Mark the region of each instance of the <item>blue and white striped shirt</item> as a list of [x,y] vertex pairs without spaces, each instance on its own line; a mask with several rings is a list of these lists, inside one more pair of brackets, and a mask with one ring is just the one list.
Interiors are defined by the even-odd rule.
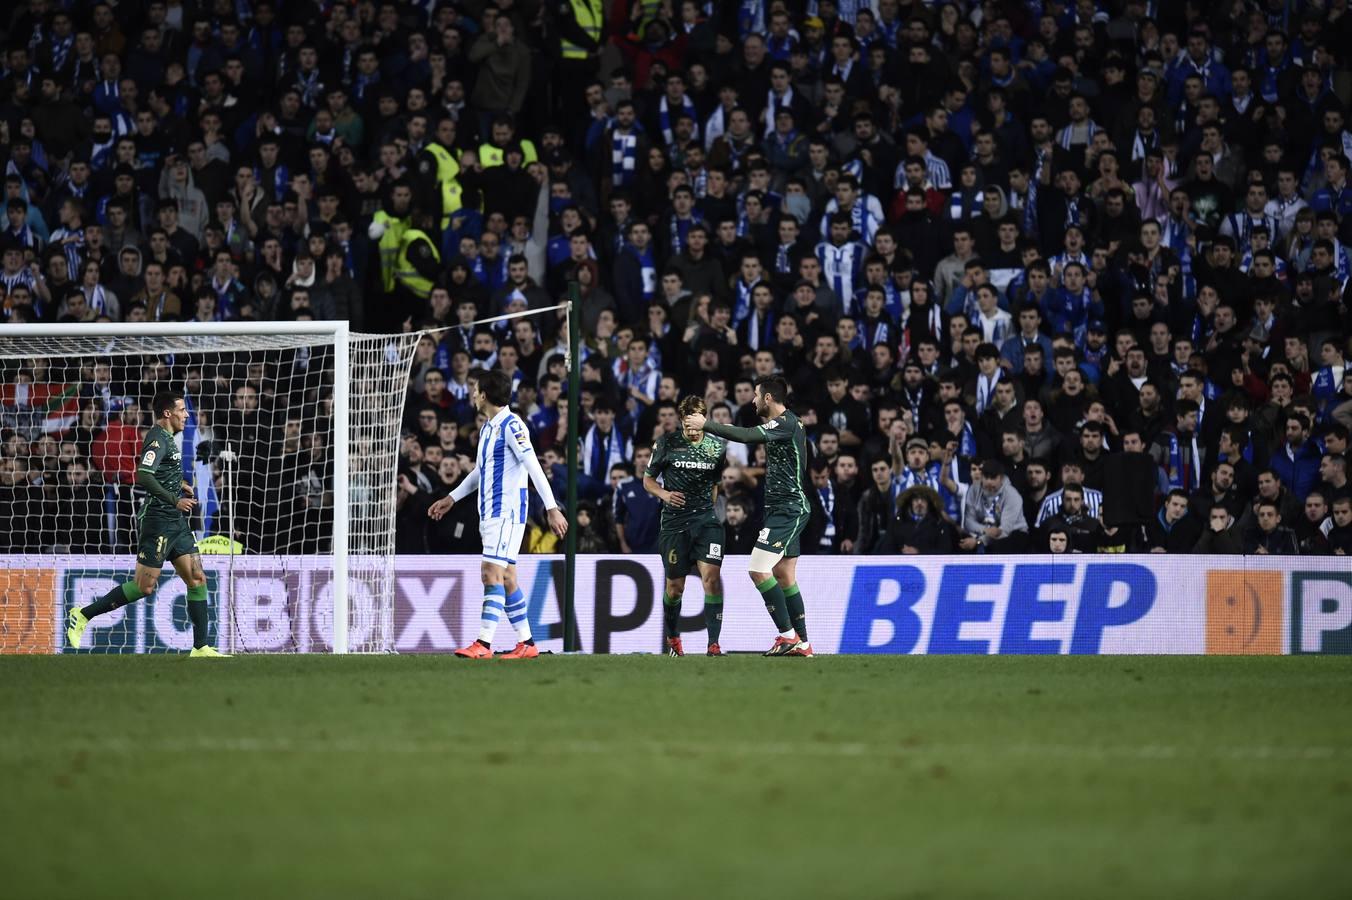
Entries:
[[528,428],[517,415],[508,408],[503,408],[481,428],[477,462],[479,481],[479,512],[481,520],[504,518],[512,521],[525,522],[528,512],[528,474],[526,458],[534,455]]
[[816,255],[821,263],[825,280],[832,288],[841,301],[843,314],[855,315],[855,300],[857,289],[864,285],[863,274],[863,262],[868,253],[867,247],[859,243],[848,242],[838,247],[826,241],[817,244]]

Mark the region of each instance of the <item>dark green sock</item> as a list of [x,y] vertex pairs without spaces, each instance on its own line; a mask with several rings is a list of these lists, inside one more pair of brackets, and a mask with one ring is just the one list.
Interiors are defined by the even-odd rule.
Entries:
[[805,608],[799,587],[796,583],[783,589],[786,600],[787,611],[792,624],[798,635],[804,641],[809,641],[805,616]]
[[114,610],[140,599],[145,596],[134,581],[127,581],[115,587],[103,596],[80,610],[87,620]]
[[761,593],[767,610],[771,617],[777,629],[781,634],[793,630],[789,617],[784,593],[772,575],[764,581],[756,585],[757,590]]
[[721,595],[704,595],[704,612],[709,644],[718,643],[721,631],[724,603]]
[[189,618],[192,624],[194,636],[193,643],[195,648],[200,648],[208,645],[208,627],[207,588],[204,584],[197,587],[189,587],[187,593]]
[[680,633],[679,628],[682,600],[682,596],[676,596],[664,595],[663,601],[664,605],[664,633],[667,638],[679,637]]

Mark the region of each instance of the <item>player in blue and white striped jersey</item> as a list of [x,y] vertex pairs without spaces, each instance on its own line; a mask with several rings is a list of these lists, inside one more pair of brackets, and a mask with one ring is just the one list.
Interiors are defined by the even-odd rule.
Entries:
[[549,482],[535,454],[526,424],[509,407],[512,383],[499,369],[471,373],[471,403],[488,418],[480,433],[476,468],[446,497],[431,505],[429,517],[439,521],[455,504],[477,490],[483,553],[481,568],[484,596],[478,640],[455,652],[457,656],[478,659],[492,658],[492,642],[500,617],[505,613],[518,634],[518,644],[503,658],[534,658],[538,656],[527,619],[527,604],[517,584],[515,563],[526,527],[529,480],[543,501],[552,531],[561,538],[567,531],[567,521],[558,507]]

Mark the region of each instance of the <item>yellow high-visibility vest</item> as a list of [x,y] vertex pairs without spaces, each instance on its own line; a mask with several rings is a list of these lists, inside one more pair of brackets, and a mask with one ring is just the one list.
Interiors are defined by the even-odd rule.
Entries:
[[[481,166],[485,168],[501,165],[505,162],[505,152],[489,142],[484,142],[480,147],[478,153]],[[518,141],[523,150],[523,167],[538,160],[538,156],[535,146],[529,139]]]
[[462,208],[462,188],[458,182],[460,167],[452,153],[438,143],[431,143],[427,149],[437,161],[437,174],[436,179],[441,192],[442,212],[440,226],[442,230],[449,228],[452,214]]
[[395,285],[395,273],[403,234],[411,226],[408,218],[395,218],[381,209],[374,214],[373,220],[384,225],[385,229],[378,243],[380,257],[382,290],[386,292],[392,291]]
[[[577,24],[599,45],[604,17],[602,0],[569,0]],[[563,59],[582,60],[587,59],[587,50],[565,39],[561,39],[561,55]]]
[[416,240],[426,240],[432,249],[434,258],[440,264],[440,253],[435,242],[423,231],[411,227],[404,231],[401,241],[395,273],[399,283],[420,299],[427,299],[433,286],[433,281],[422,275],[411,263],[408,257],[408,250]]

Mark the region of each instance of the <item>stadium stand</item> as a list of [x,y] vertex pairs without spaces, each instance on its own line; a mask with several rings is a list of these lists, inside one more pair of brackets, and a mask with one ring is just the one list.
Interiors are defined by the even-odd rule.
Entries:
[[[503,368],[560,494],[566,441],[581,441],[580,550],[653,553],[657,502],[627,481],[685,393],[703,395],[714,419],[748,424],[755,378],[782,371],[814,443],[806,553],[1119,552],[1352,553],[1347,454],[1352,412],[1350,273],[1352,21],[1340,3],[970,2],[503,2],[25,2],[5,12],[0,117],[6,211],[0,284],[5,322],[348,319],[356,331],[427,330],[412,372],[400,464],[399,553],[478,553],[477,530],[453,515],[433,524],[424,511],[472,466],[478,433],[465,379],[474,367]],[[199,372],[166,357],[110,371],[104,360],[81,361],[69,421],[52,426],[41,367],[7,365],[0,410],[0,507],[43,510],[37,527],[0,529],[0,551],[130,551],[136,495],[128,475],[156,384],[195,385],[203,412],[250,441],[309,448],[269,371]],[[581,434],[566,433],[562,322],[552,315],[478,326],[477,319],[555,304],[578,281],[584,333]],[[718,506],[730,549],[746,547],[760,515],[763,448],[731,447]],[[321,448],[268,475],[267,486],[299,497],[325,480]],[[324,548],[322,520],[294,546],[250,549],[300,553]],[[528,549],[555,549],[546,529],[533,528]]]

